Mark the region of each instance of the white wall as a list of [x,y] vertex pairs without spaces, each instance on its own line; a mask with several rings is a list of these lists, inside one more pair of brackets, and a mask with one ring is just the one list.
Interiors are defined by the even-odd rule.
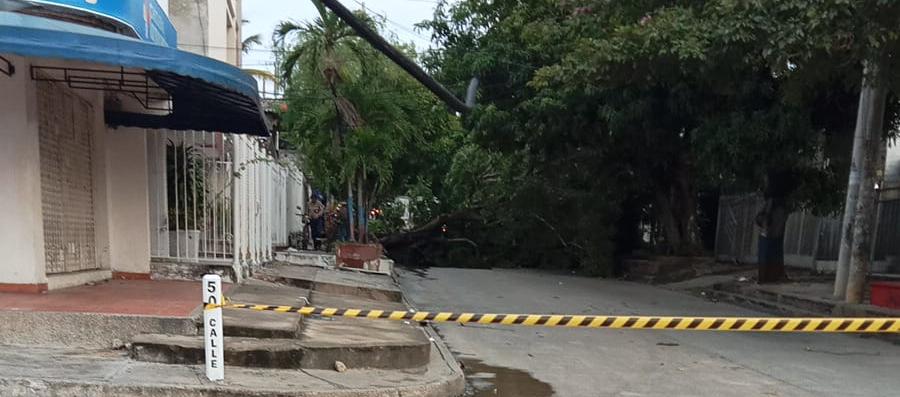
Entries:
[[106,136],[106,158],[108,212],[110,269],[116,272],[139,273],[149,274],[150,270],[150,236],[149,189],[147,151],[147,130],[136,128],[108,129]]
[[209,57],[234,65],[239,65],[239,60],[238,56],[240,44],[239,26],[241,22],[240,9],[240,0],[208,0],[208,28],[209,48],[207,53]]
[[179,49],[192,52],[235,65],[240,65],[240,53],[241,35],[240,31],[241,15],[241,0],[168,0],[166,6],[168,14],[178,34]]
[[886,160],[885,187],[889,188],[892,187],[900,187],[900,139],[895,139],[888,145]]
[[287,228],[288,233],[299,232],[304,229],[304,225],[302,221],[302,217],[297,215],[305,213],[307,209],[308,195],[305,186],[304,176],[300,172],[295,172],[295,175],[289,175],[287,179]]
[[[28,73],[29,59],[5,55],[16,66],[17,72],[11,77],[0,75],[0,132],[0,238],[0,252],[4,256],[0,263],[0,288],[4,284],[50,284],[50,288],[70,285],[74,274],[62,274],[46,277],[45,270],[41,184],[39,113],[37,86]],[[141,129],[107,130],[104,119],[104,95],[98,91],[72,90],[76,94],[91,104],[94,114],[91,155],[96,248],[96,262],[99,268],[132,273],[149,273],[149,233],[148,182],[146,132]],[[65,66],[65,62],[41,61],[41,65]]]
[[2,256],[0,263],[0,284],[46,284],[44,257],[43,226],[41,215],[41,184],[39,150],[39,141],[36,93],[28,72],[28,66],[23,58],[4,54],[18,70],[11,78],[0,74],[0,119],[0,187],[0,252]]

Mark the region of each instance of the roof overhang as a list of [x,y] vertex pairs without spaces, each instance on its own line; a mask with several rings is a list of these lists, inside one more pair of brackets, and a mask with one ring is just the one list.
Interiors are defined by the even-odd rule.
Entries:
[[107,123],[114,126],[209,131],[269,136],[270,128],[258,97],[256,80],[236,67],[213,59],[94,28],[35,16],[0,11],[0,54],[6,53],[20,56],[77,61],[101,65],[144,70],[149,77],[170,95],[172,112],[164,115],[117,112],[107,112]]

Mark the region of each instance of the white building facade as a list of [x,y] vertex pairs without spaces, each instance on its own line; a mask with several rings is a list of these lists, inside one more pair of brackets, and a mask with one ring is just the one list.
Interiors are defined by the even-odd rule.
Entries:
[[[233,66],[175,49],[175,28],[164,15],[171,5],[139,0],[95,4],[81,0],[31,1],[20,9],[0,12],[0,141],[0,248],[7,256],[0,264],[0,292],[41,292],[110,278],[149,279],[153,276],[153,257],[198,264],[202,258],[229,267],[235,280],[246,274],[248,266],[271,259],[273,248],[287,243],[292,213],[288,199],[289,179],[302,186],[302,173],[277,158],[277,147],[264,137],[269,129],[252,79]],[[239,37],[240,1],[210,0],[207,5],[222,3],[234,10],[224,28]],[[240,51],[231,53],[209,53],[236,66]]]

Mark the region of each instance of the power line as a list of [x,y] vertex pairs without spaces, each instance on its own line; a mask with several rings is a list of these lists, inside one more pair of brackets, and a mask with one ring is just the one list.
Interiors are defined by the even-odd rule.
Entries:
[[[399,23],[394,21],[387,17],[387,12],[383,10],[368,7],[362,2],[358,0],[352,0],[363,8],[364,13],[367,8],[375,12],[374,13],[382,18],[389,23],[406,32],[414,36],[426,41],[431,42],[431,38],[427,38],[421,35],[417,32]],[[423,0],[404,0],[406,1],[419,2],[437,4],[437,1]]]
[[[201,44],[189,43],[178,43],[178,47],[187,47],[204,48],[223,49],[232,50],[236,49],[239,50],[244,51],[245,49],[244,47],[230,46],[218,46]],[[251,48],[247,48],[246,47],[246,51],[263,52],[271,53],[278,52],[278,50],[272,49]]]

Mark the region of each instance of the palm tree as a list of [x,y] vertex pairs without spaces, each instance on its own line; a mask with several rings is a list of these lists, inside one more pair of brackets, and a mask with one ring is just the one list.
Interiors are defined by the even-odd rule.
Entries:
[[[362,45],[353,30],[341,21],[338,16],[327,10],[320,0],[312,0],[319,15],[312,23],[299,23],[291,21],[284,21],[279,24],[272,38],[278,48],[284,49],[286,40],[295,35],[298,43],[285,51],[281,64],[282,78],[289,84],[296,74],[310,73],[324,83],[330,94],[330,102],[338,119],[333,123],[332,134],[334,154],[339,157],[343,157],[343,133],[361,128],[364,123],[354,104],[341,93],[340,84],[346,79],[347,65],[361,62]],[[353,203],[352,186],[356,172],[345,170],[348,195],[348,209]],[[354,216],[350,214],[350,233],[353,240]]]

